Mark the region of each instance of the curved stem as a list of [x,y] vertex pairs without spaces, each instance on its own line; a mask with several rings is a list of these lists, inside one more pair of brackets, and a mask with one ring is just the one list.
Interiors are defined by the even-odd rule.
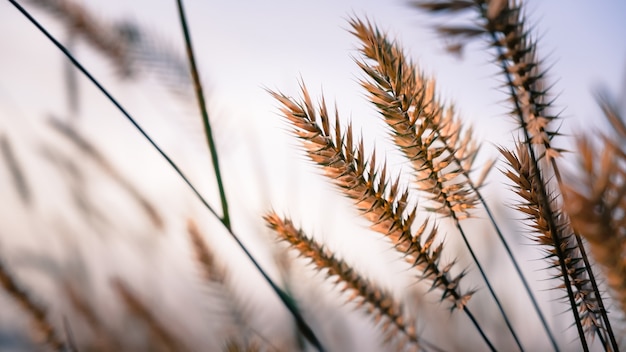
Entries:
[[182,2],[182,0],[177,0],[180,21],[183,31],[188,59],[195,92],[202,118],[208,146],[210,152],[220,198],[222,210],[222,221],[227,228],[231,228],[227,199],[225,193],[220,167],[219,160],[207,110],[203,90],[196,63],[190,35]]

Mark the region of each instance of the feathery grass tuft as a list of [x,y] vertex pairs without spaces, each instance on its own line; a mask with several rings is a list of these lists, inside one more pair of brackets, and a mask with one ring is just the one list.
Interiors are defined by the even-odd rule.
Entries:
[[263,346],[263,344],[250,339],[250,334],[257,335],[252,337],[264,341],[266,346],[271,346],[271,343],[265,339],[246,322],[250,319],[244,310],[244,304],[238,301],[237,297],[228,284],[227,280],[228,270],[223,264],[217,261],[213,251],[208,245],[194,220],[189,218],[187,222],[187,232],[189,235],[195,257],[200,267],[207,284],[217,284],[220,303],[228,316],[233,320],[232,326],[226,323],[226,317],[222,317],[223,324],[226,329],[219,335],[231,335],[231,337],[225,338],[225,350],[236,347],[241,348],[245,347],[254,350]]
[[25,205],[29,205],[33,202],[32,197],[32,192],[23,169],[8,137],[4,134],[0,134],[0,154],[7,168],[11,177],[12,182],[21,200]]
[[157,346],[163,348],[167,351],[185,351],[187,350],[183,343],[177,339],[177,337],[170,332],[166,325],[163,325],[154,315],[151,309],[136,295],[120,279],[116,279],[111,282],[113,288],[132,315],[144,323],[149,330],[150,334],[157,342]]
[[594,257],[604,270],[607,282],[615,299],[622,311],[626,313],[626,262],[624,254],[626,250],[626,241],[624,236],[626,225],[624,216],[626,209],[626,153],[616,142],[608,137],[604,137],[600,141],[603,145],[601,150],[594,146],[588,138],[580,137],[577,150],[579,157],[581,174],[576,180],[561,186],[565,199],[564,209],[569,215],[572,220],[572,225],[588,242]]
[[471,129],[462,132],[461,123],[452,107],[444,108],[435,98],[435,81],[426,79],[406,57],[399,45],[388,40],[386,35],[370,24],[353,18],[350,22],[353,33],[362,42],[361,53],[373,63],[366,61],[356,63],[371,79],[361,81],[362,86],[368,91],[370,101],[377,107],[385,121],[392,129],[394,142],[411,162],[419,190],[429,194],[431,201],[437,204],[435,211],[445,216],[453,216],[458,219],[469,217],[469,210],[476,206],[477,198],[469,183],[468,176],[477,152],[477,146],[472,137]]
[[356,147],[353,141],[354,137],[350,125],[343,134],[337,115],[334,121],[334,132],[330,128],[331,121],[325,103],[322,99],[318,112],[315,111],[306,87],[302,86],[303,102],[297,102],[279,93],[271,93],[283,106],[281,110],[284,116],[294,126],[293,133],[301,139],[311,160],[321,166],[325,173],[355,205],[364,217],[372,223],[371,228],[387,237],[398,251],[405,255],[406,259],[421,271],[423,277],[432,280],[433,288],[442,289],[442,299],[451,299],[455,308],[464,308],[472,293],[460,293],[459,284],[463,274],[453,277],[449,276],[450,266],[442,267],[439,263],[440,255],[443,244],[431,249],[437,233],[436,227],[428,228],[425,222],[416,233],[412,233],[412,226],[417,212],[417,208],[407,209],[408,191],[400,191],[398,182],[390,183],[386,178],[386,169],[384,165],[379,171],[374,157],[367,158],[362,141]]
[[440,289],[442,293],[441,299],[452,302],[451,309],[462,309],[474,325],[490,349],[494,348],[466,305],[473,292],[464,292],[460,290],[459,284],[465,273],[452,277],[450,271],[455,261],[443,267],[440,262],[443,243],[433,247],[437,233],[437,227],[428,227],[428,221],[424,222],[415,233],[412,228],[417,212],[417,206],[409,208],[407,203],[408,191],[401,191],[399,181],[391,182],[387,180],[386,167],[377,168],[375,156],[367,159],[362,140],[355,146],[352,130],[350,124],[343,133],[337,111],[334,121],[334,130],[330,131],[331,121],[323,98],[316,112],[306,87],[302,85],[302,100],[298,102],[280,93],[270,92],[283,106],[280,111],[293,127],[293,133],[302,140],[307,153],[311,160],[320,166],[325,173],[354,204],[364,217],[370,221],[372,229],[388,238],[397,250],[403,254],[407,261],[420,271],[420,278],[430,280],[433,289]]
[[[536,192],[542,193],[538,200],[559,199],[558,188],[551,186],[547,175],[554,175],[557,183],[562,184],[560,171],[556,160],[564,150],[552,146],[552,138],[559,135],[558,129],[552,126],[559,116],[551,112],[553,102],[549,92],[550,86],[546,82],[547,72],[541,68],[543,64],[538,58],[536,40],[528,29],[528,24],[523,3],[516,0],[484,0],[462,1],[465,6],[458,6],[457,1],[451,0],[435,1],[423,0],[414,1],[415,6],[435,12],[445,12],[457,14],[471,11],[479,17],[470,25],[455,26],[443,25],[437,28],[441,34],[462,46],[472,39],[482,37],[496,50],[496,61],[499,65],[509,91],[508,95],[512,106],[511,115],[515,118],[523,136],[522,140],[528,150],[528,157],[533,166],[532,177],[535,177]],[[576,271],[577,276],[588,277],[582,280],[586,287],[581,294],[586,298],[582,300],[593,307],[600,296],[596,281],[579,234],[573,233],[573,241],[570,245],[576,247],[581,262],[576,262],[580,269]],[[586,303],[578,306],[583,317],[593,315],[593,323],[585,323],[585,332],[590,333],[599,332],[599,324],[610,325],[606,312],[602,309],[589,314]],[[562,214],[552,214],[556,217],[550,221],[572,231],[567,216]],[[535,302],[535,308],[540,315],[544,328],[550,336],[554,349],[559,349],[538,307]],[[580,322],[575,318],[583,348],[587,348],[583,331],[580,327]],[[617,350],[617,344],[610,328],[609,331],[612,348]],[[552,206],[547,203],[542,205],[544,210],[549,210]],[[540,161],[545,158],[549,165],[541,166]],[[549,194],[546,188],[553,188],[555,193]],[[601,322],[595,324],[596,318],[601,318]],[[574,297],[570,297],[570,303],[574,303]],[[559,277],[566,278],[564,271]],[[574,278],[573,284],[579,282]],[[572,305],[573,311],[576,306]]]
[[114,30],[103,21],[92,14],[82,5],[73,1],[63,0],[28,0],[28,2],[47,11],[48,12],[57,16],[64,22],[74,35],[80,35],[103,55],[112,61],[121,75],[128,76],[133,74],[128,47],[129,42],[122,32]]
[[67,281],[64,285],[64,291],[72,307],[87,324],[91,330],[96,336],[93,346],[98,350],[109,351],[121,350],[122,349],[119,342],[112,335],[94,309],[93,305],[88,302],[81,292],[69,283]]
[[558,273],[555,277],[562,279],[563,283],[562,287],[566,289],[568,298],[572,307],[579,307],[572,310],[582,343],[586,345],[584,331],[593,335],[600,328],[598,304],[589,283],[584,265],[580,255],[574,233],[571,229],[567,220],[558,208],[557,199],[549,195],[546,199],[545,185],[539,181],[536,175],[537,170],[529,155],[528,149],[524,144],[520,143],[515,151],[499,149],[512,169],[504,173],[514,183],[513,188],[524,202],[515,207],[531,221],[530,230],[537,235],[532,239],[540,245],[544,246],[546,258],[552,261],[552,267],[559,269]]
[[359,67],[371,78],[360,83],[368,91],[370,100],[377,108],[385,121],[393,132],[393,141],[410,161],[415,174],[414,179],[419,190],[427,194],[436,207],[430,210],[451,218],[462,237],[465,244],[505,322],[519,349],[523,350],[521,343],[506,313],[485,272],[471,246],[460,221],[470,216],[469,210],[475,207],[479,200],[478,188],[472,182],[469,175],[477,152],[477,146],[472,137],[471,128],[462,132],[461,123],[452,107],[445,108],[435,97],[435,81],[427,79],[418,71],[416,66],[405,56],[401,47],[396,43],[389,42],[386,35],[370,24],[354,18],[350,21],[352,32],[362,43],[361,52],[369,61],[358,62]]
[[382,329],[387,335],[387,340],[398,337],[396,333],[400,332],[404,335],[406,342],[413,343],[415,348],[419,348],[419,340],[413,323],[406,318],[403,307],[394,299],[391,293],[377,286],[372,282],[364,278],[353,269],[349,264],[338,258],[332,252],[304,234],[301,230],[295,228],[290,219],[282,219],[273,211],[264,216],[266,223],[276,234],[282,240],[290,244],[293,249],[297,250],[302,257],[308,258],[318,271],[326,271],[327,278],[336,278],[336,284],[341,284],[342,291],[351,291],[348,301],[357,303],[358,306],[366,305],[369,313],[373,315],[376,324],[383,320]]
[[10,295],[12,299],[16,301],[30,318],[32,322],[33,332],[42,337],[44,343],[53,349],[59,351],[67,348],[66,344],[61,338],[56,328],[50,321],[45,309],[39,304],[35,302],[27,292],[15,279],[2,262],[0,262],[0,284],[6,293]]
[[192,219],[188,219],[187,226],[187,232],[188,232],[196,259],[200,265],[205,279],[210,282],[224,283],[226,274],[226,270],[220,264],[215,261],[214,255],[207,245],[194,220]]

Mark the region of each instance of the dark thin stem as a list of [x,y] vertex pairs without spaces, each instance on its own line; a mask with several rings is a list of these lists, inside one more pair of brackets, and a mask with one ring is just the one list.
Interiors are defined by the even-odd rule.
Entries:
[[[443,207],[450,210],[450,215],[454,221],[456,227],[460,233],[465,245],[469,252],[484,281],[502,316],[520,351],[524,350],[518,337],[514,330],[504,309],[501,303],[492,287],[490,282],[486,275],[486,274],[472,248],[456,214],[451,203],[447,199],[450,197],[443,191],[444,189],[443,185],[439,183],[439,189],[444,195]],[[452,156],[454,156],[456,151],[451,148],[449,143],[444,142],[445,147]],[[476,190],[475,186],[472,183],[468,173],[465,171],[463,172],[471,187]],[[430,160],[429,164],[429,168],[434,169],[434,166]],[[454,157],[458,165],[462,165],[461,161]]]
[[[604,303],[596,282],[594,274],[586,252],[582,238],[579,233],[574,231],[574,235],[576,239],[577,245],[584,263],[586,271],[593,289],[594,294],[596,298],[602,319],[608,336],[611,343],[612,351],[619,351],[619,347],[616,340]],[[555,160],[551,158],[551,162],[555,176],[559,185],[562,185],[562,180],[558,166]],[[602,338],[600,329],[596,332],[602,341]],[[606,351],[607,344],[603,342]]]
[[[561,246],[561,239],[556,232],[556,224],[554,223],[553,214],[550,206],[541,171],[538,164],[536,154],[531,143],[531,139],[522,114],[521,106],[514,88],[512,78],[507,69],[507,63],[503,60],[499,60],[503,72],[506,78],[515,107],[515,110],[520,120],[519,122],[524,135],[530,158],[534,166],[534,176],[536,179],[540,194],[540,199],[545,212],[549,212],[545,215],[548,220],[554,242],[555,251],[559,259],[559,263],[565,286],[579,336],[584,351],[587,352],[589,349],[586,339],[569,277],[568,270],[563,259],[564,255]],[[498,43],[496,35],[493,31],[489,31],[493,43]],[[498,53],[498,57],[504,57],[502,48],[496,45]],[[555,340],[553,343],[556,349]]]
[[280,288],[274,282],[262,268],[238,237],[233,232],[199,192],[176,164],[156,143],[140,126],[136,121],[106,89],[96,80],[82,64],[77,61],[75,57],[15,0],[7,0],[13,5],[65,55],[75,66],[82,73],[91,81],[126,118],[135,128],[169,164],[190,189],[196,197],[213,215],[217,217],[237,244],[270,286],[293,316],[301,332],[309,341],[312,345],[320,351],[325,351],[311,329],[304,320],[291,297]]
[[462,227],[461,228],[460,222],[455,213],[451,211],[451,215],[460,234],[474,262],[487,286],[487,287],[499,310],[504,319],[504,320],[516,343],[520,350],[520,352],[524,350],[518,337],[514,330],[504,309],[501,303],[492,287],[490,282],[485,273],[468,240]]
[[493,352],[497,351],[493,345],[485,334],[484,332],[475,318],[467,306],[463,306],[463,310],[472,322],[479,332],[491,351]]
[[[521,270],[501,232],[495,222],[495,220],[484,199],[479,195],[481,201],[485,207],[486,211],[494,226],[498,235],[506,250],[532,302],[534,308],[539,317],[542,324],[552,344],[555,351],[559,351],[558,345],[536,300]],[[512,79],[507,70],[507,63],[503,60],[499,60],[503,72],[507,80],[511,95],[513,99],[516,111],[520,119],[520,123],[525,135],[526,141],[530,140],[527,129],[523,127],[526,125],[521,114],[521,107],[512,85]],[[574,315],[581,340],[585,349],[587,348],[583,332],[581,336],[581,327],[578,312],[570,294],[571,288],[567,287],[568,294]],[[536,159],[534,150],[530,144],[528,147],[531,158],[536,166]],[[498,43],[496,35],[492,29],[489,32],[492,43]],[[503,52],[501,46],[495,45],[498,53],[498,57],[503,57]],[[485,10],[483,6],[479,6],[479,10],[482,16],[486,18]],[[540,179],[539,185],[543,188],[543,181]],[[567,270],[562,272],[567,276]],[[538,177],[542,178],[540,172]],[[566,276],[565,281],[569,281]],[[560,251],[559,247],[556,251]]]
[[0,289],[4,290],[22,309],[29,317],[32,321],[33,332],[40,334],[45,339],[45,343],[51,350],[60,351],[67,351],[67,345],[60,337],[55,327],[51,324],[50,319],[44,307],[41,306],[30,297],[27,292],[15,279],[0,260]]
[[[614,350],[618,350],[618,346],[605,309],[604,304],[596,283],[595,276],[592,270],[581,238],[579,234],[574,231],[574,236],[576,237],[577,245],[584,263],[585,269],[590,281],[600,309],[600,314],[607,330],[611,344]],[[510,73],[508,72],[506,63],[504,60],[500,59],[501,66],[506,77],[512,95],[514,99],[516,110],[525,134],[526,141],[529,141],[529,135],[524,122],[519,103],[512,84],[512,79]],[[551,158],[551,165],[559,186],[562,183],[559,169],[555,159]],[[491,38],[494,43],[497,43],[497,39],[494,32],[490,31]],[[529,144],[532,160],[536,162],[533,149]],[[549,141],[543,141],[547,150],[551,148]],[[502,50],[498,45],[497,48],[499,57],[502,57]],[[598,335],[602,334],[598,329]]]
[[[584,262],[593,291],[596,296],[601,316],[605,326],[612,347],[612,351],[619,351],[619,347],[616,340],[615,335],[608,317],[606,308],[605,308],[603,300],[599,290],[590,264],[588,258],[584,244],[581,237],[578,233],[575,233],[576,240]],[[598,334],[600,338],[602,338],[599,329]]]
[[471,187],[473,188],[479,200],[482,204],[491,222],[513,265],[530,299],[534,309],[538,316],[552,344],[556,351],[560,351],[553,335],[549,328],[546,318],[541,310],[528,282],[511,250],[490,209],[479,191],[475,188],[471,182],[470,183]]
[[604,348],[605,351],[612,351],[609,347],[603,334],[599,331],[601,329],[598,329],[598,334],[597,334],[599,339],[601,343]]
[[[499,310],[504,319],[506,325],[520,350],[520,352],[524,350],[518,337],[501,303],[492,287],[490,282],[486,275],[486,274],[473,250],[461,225],[460,220],[452,209],[452,205],[449,201],[445,200],[443,206],[450,210],[451,216],[474,262],[487,286],[487,287]],[[470,187],[481,201],[486,209],[487,206],[477,188],[472,181],[468,172],[464,170],[463,173]],[[455,157],[455,150],[451,147],[449,143],[444,143],[445,147],[454,158],[460,167],[463,163]],[[497,232],[501,235],[500,231],[495,221],[491,216],[491,212],[487,209],[487,211]],[[502,235],[500,240],[504,241]],[[505,242],[505,246],[508,250],[508,247]],[[444,199],[448,199],[447,195]],[[521,276],[521,271],[518,272]]]
[[190,35],[182,2],[182,0],[177,0],[179,14],[180,20],[184,35],[187,55],[196,96],[201,114],[208,146],[210,153],[220,197],[223,216],[222,221],[227,228],[231,228],[227,199],[225,194],[223,182],[219,164],[219,160],[207,110],[202,85],[199,76]]
[[545,317],[539,306],[537,301],[518,263],[513,254],[513,253],[504,237],[503,233],[498,225],[490,208],[480,192],[467,173],[466,177],[470,186],[483,206],[483,207],[487,214],[489,219],[508,255],[530,299],[534,309],[536,312],[544,328],[556,351],[559,351],[556,341],[549,328]]

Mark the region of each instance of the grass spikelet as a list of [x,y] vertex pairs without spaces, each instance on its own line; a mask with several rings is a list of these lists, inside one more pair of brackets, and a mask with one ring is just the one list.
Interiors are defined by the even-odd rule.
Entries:
[[70,284],[66,282],[63,287],[67,298],[74,309],[84,320],[96,336],[96,340],[94,342],[96,349],[104,351],[112,351],[119,350],[122,348],[116,340],[111,337],[110,333],[105,326],[94,310],[92,305],[88,303],[84,296]]
[[588,240],[592,253],[603,269],[609,286],[622,311],[626,312],[626,241],[624,237],[626,226],[624,215],[626,208],[626,155],[615,142],[606,137],[602,139],[603,146],[601,151],[594,147],[588,139],[580,138],[578,144],[579,163],[582,174],[577,181],[562,186],[566,201],[564,208],[572,220],[572,226]]
[[437,205],[435,210],[445,216],[454,216],[459,219],[469,217],[469,210],[475,207],[478,200],[469,182],[468,176],[478,149],[472,138],[471,130],[462,131],[460,121],[452,107],[447,108],[442,106],[435,97],[435,82],[424,77],[406,57],[398,45],[389,41],[386,36],[370,24],[353,18],[350,22],[353,33],[362,42],[361,53],[372,62],[357,62],[360,67],[371,79],[361,81],[362,86],[369,92],[369,97],[393,132],[393,140],[412,164],[418,188],[430,195],[430,199]]
[[497,51],[496,60],[502,70],[513,107],[511,115],[516,117],[519,126],[524,132],[524,141],[530,145],[542,145],[545,149],[541,156],[551,159],[560,155],[561,150],[551,146],[551,139],[558,134],[557,130],[551,128],[549,124],[559,118],[549,112],[552,102],[549,97],[549,87],[545,82],[546,71],[541,69],[541,63],[537,56],[537,42],[531,35],[521,2],[516,0],[483,0],[463,1],[460,7],[457,0],[427,1],[418,0],[413,2],[415,6],[432,12],[448,12],[456,15],[466,12],[474,12],[479,16],[478,20],[466,25],[439,25],[436,30],[454,43],[462,46],[468,43],[468,39],[483,38]]
[[[558,135],[558,128],[551,126],[559,117],[550,111],[553,103],[545,77],[547,72],[540,67],[544,64],[537,57],[537,42],[528,29],[528,22],[522,2],[515,0],[473,0],[474,6],[467,6],[459,9],[452,0],[434,1],[417,1],[413,2],[416,6],[430,10],[453,12],[459,13],[468,10],[478,15],[478,19],[469,25],[457,26],[438,26],[439,32],[456,43],[463,45],[467,43],[469,38],[483,37],[496,51],[496,61],[500,67],[512,106],[511,115],[516,119],[528,151],[528,155],[534,166],[533,177],[537,178],[535,184],[539,186],[536,192],[543,192],[542,199],[561,198],[557,193],[549,194],[543,184],[548,185],[545,175],[554,174],[556,181],[562,183],[560,172],[556,159],[564,151],[551,145],[553,137]],[[593,296],[601,297],[583,244],[579,234],[574,233],[574,246],[578,247],[582,269],[586,272]],[[600,314],[604,325],[609,326],[608,315],[601,309]],[[560,215],[560,221],[571,231],[568,217]],[[612,331],[609,331],[612,347],[616,349],[617,345]],[[544,158],[549,162],[543,170],[539,163]],[[554,338],[550,336],[555,349],[558,349]],[[439,4],[437,9],[431,8],[433,3]],[[542,318],[546,331],[551,335],[545,322]],[[586,332],[595,331],[593,327]]]
[[104,56],[111,60],[122,75],[127,76],[132,74],[131,62],[127,46],[128,42],[123,36],[122,31],[114,31],[102,21],[94,16],[83,6],[73,1],[61,0],[41,1],[43,0],[28,0],[28,2],[41,8],[59,17],[71,29],[73,34],[81,36]]
[[207,245],[195,222],[190,218],[187,222],[187,231],[191,240],[192,246],[196,259],[200,265],[205,279],[210,282],[224,283],[226,274],[225,269],[214,260],[214,255]]
[[182,343],[155,317],[148,305],[143,302],[119,279],[114,279],[111,283],[115,291],[129,311],[134,316],[144,323],[149,330],[153,338],[158,342],[158,346],[168,351],[186,351]]
[[20,197],[20,198],[24,204],[28,205],[32,203],[32,197],[31,190],[20,162],[16,155],[11,143],[7,136],[4,134],[0,134],[0,154],[4,163],[8,169],[10,175],[15,189]]
[[249,335],[254,335],[258,336],[259,340],[264,341],[266,345],[271,345],[262,336],[247,323],[249,319],[246,313],[245,306],[240,301],[227,282],[228,271],[222,264],[216,260],[213,250],[209,247],[195,221],[190,217],[187,222],[187,228],[195,258],[198,263],[204,278],[208,284],[215,284],[218,291],[218,299],[225,310],[228,318],[222,316],[222,324],[225,328],[221,335],[229,335],[234,336],[227,341],[225,349],[233,344],[240,348],[247,346],[253,350],[260,347],[253,341],[249,341]]
[[137,203],[140,208],[156,228],[163,229],[164,225],[163,217],[154,204],[139,191],[107,158],[97,147],[90,142],[88,137],[83,135],[75,128],[59,119],[51,116],[48,120],[48,125],[74,145],[77,149],[101,168],[101,170],[111,178],[125,190]]
[[551,141],[554,136],[558,135],[558,131],[550,128],[549,124],[558,119],[557,115],[551,114],[549,110],[552,103],[549,99],[549,86],[545,82],[546,71],[541,69],[541,63],[537,56],[537,43],[528,30],[523,7],[519,1],[495,1],[491,0],[480,5],[482,14],[486,19],[486,24],[482,26],[491,36],[492,45],[497,49],[499,61],[511,92],[514,108],[512,115],[517,116],[520,126],[524,131],[526,142],[530,144],[541,145],[546,149],[540,157],[546,156],[549,161],[560,155],[561,150],[551,147]]
[[[192,83],[188,73],[188,68],[184,57],[180,55],[178,49],[167,44],[163,37],[132,20],[112,21],[102,17],[88,6],[74,0],[26,0],[26,2],[35,6],[53,16],[68,29],[68,44],[73,44],[82,39],[104,57],[110,61],[118,74],[125,79],[133,79],[146,71],[155,74],[161,84],[177,97],[189,100],[191,91],[190,87]],[[70,73],[67,77],[70,110],[75,113],[78,109],[76,78]]]
[[469,211],[476,206],[480,199],[477,186],[472,183],[469,175],[477,152],[477,146],[472,137],[471,128],[462,132],[461,123],[452,107],[444,107],[435,96],[435,81],[427,79],[418,71],[416,66],[405,56],[401,47],[396,43],[389,42],[388,38],[370,23],[365,23],[358,19],[352,19],[350,23],[354,34],[362,43],[361,52],[367,61],[357,62],[360,68],[369,76],[369,80],[362,80],[361,84],[369,94],[370,101],[374,104],[391,130],[395,144],[410,161],[415,175],[414,179],[420,191],[427,193],[431,201],[436,204],[434,211],[452,219],[460,233],[469,252],[518,347],[523,350],[521,343],[508,317],[487,276],[468,240],[460,221],[470,216]]
[[532,239],[545,248],[546,259],[550,259],[552,267],[557,268],[560,272],[555,276],[562,279],[564,283],[561,287],[566,289],[570,305],[577,308],[572,309],[582,343],[586,347],[584,331],[593,335],[601,326],[598,319],[599,310],[596,297],[593,293],[584,265],[579,252],[574,232],[570,228],[569,223],[559,209],[554,198],[544,198],[546,192],[540,188],[546,186],[538,184],[537,172],[532,161],[527,148],[524,144],[519,143],[515,152],[503,149],[499,149],[511,168],[505,175],[514,183],[513,188],[523,201],[516,209],[527,216],[526,220],[531,221],[530,230],[537,235]]
[[238,341],[232,340],[226,343],[223,349],[224,352],[259,352],[261,351],[260,347],[256,344],[254,343],[250,343],[246,345],[242,346]]
[[1,261],[0,263],[0,284],[6,293],[8,293],[22,308],[30,318],[32,323],[34,333],[42,337],[45,344],[55,351],[60,351],[65,350],[67,346],[60,336],[56,329],[52,324],[44,308],[33,300],[26,291],[14,278]]
[[342,134],[336,111],[334,134],[330,129],[330,120],[327,108],[323,98],[316,113],[306,88],[302,86],[302,101],[298,102],[282,94],[270,92],[283,106],[280,110],[293,127],[293,133],[301,139],[310,159],[321,167],[325,173],[355,205],[362,215],[372,223],[371,228],[388,238],[397,250],[402,253],[407,261],[421,272],[420,277],[431,281],[433,289],[437,288],[442,291],[441,301],[448,299],[452,304],[450,309],[462,309],[491,350],[495,349],[466,305],[474,292],[461,292],[459,284],[465,273],[463,272],[452,278],[450,272],[452,265],[441,266],[440,259],[443,243],[431,249],[437,231],[436,227],[428,227],[425,222],[416,233],[412,232],[412,226],[416,216],[417,208],[407,209],[408,191],[400,191],[398,182],[390,182],[385,179],[385,166],[378,173],[374,156],[367,158],[362,141],[354,147],[351,126]]
[[[508,86],[513,107],[512,115],[517,117],[519,125],[523,132],[524,139],[528,149],[530,158],[536,169],[537,182],[548,184],[542,176],[547,173],[539,167],[539,161],[544,158],[549,162],[551,169],[559,185],[563,182],[556,159],[564,151],[551,145],[553,137],[559,135],[558,129],[551,126],[559,117],[550,111],[553,103],[549,90],[550,86],[545,79],[547,72],[541,68],[542,64],[537,55],[537,42],[528,29],[528,22],[522,2],[517,0],[475,0],[477,12],[484,18],[482,27],[488,33],[491,43],[497,49],[497,58]],[[595,323],[583,322],[587,333],[599,332],[595,320],[601,318],[604,325],[611,326],[604,310],[586,311],[584,305],[596,306],[600,295],[585,249],[579,234],[574,233],[572,244],[581,260],[577,272],[578,276],[588,276],[585,280],[579,280],[574,276],[574,283],[582,281],[581,285],[588,288],[580,290],[583,297],[582,304],[578,307],[584,320],[591,320]],[[568,217],[558,214],[568,231],[572,231]],[[617,349],[617,344],[610,328],[609,335],[613,349]],[[543,198],[552,197],[545,190]],[[581,340],[585,346],[583,335]]]
[[[416,209],[406,209],[407,191],[401,192],[397,183],[391,184],[384,177],[385,167],[378,174],[374,157],[367,159],[362,142],[352,149],[353,139],[351,127],[343,134],[336,117],[334,133],[331,133],[328,111],[323,100],[317,113],[304,86],[302,87],[303,103],[297,103],[283,94],[271,93],[283,105],[282,112],[287,120],[294,126],[293,133],[301,139],[311,160],[321,166],[325,173],[341,190],[348,198],[352,199],[362,215],[372,223],[371,228],[389,238],[396,249],[405,255],[407,260],[421,271],[423,277],[431,279],[434,287],[440,288],[443,292],[442,299],[451,299],[455,307],[463,307],[468,299],[469,295],[460,293],[458,285],[462,275],[453,278],[449,276],[449,269],[445,270],[441,268],[439,262],[440,248],[430,249],[430,245],[422,245],[422,241],[431,244],[436,234],[436,228],[427,229],[423,227],[414,235],[411,229],[415,216]],[[389,184],[389,192],[385,191]]]
[[336,283],[340,284],[342,291],[351,291],[349,301],[355,302],[359,306],[365,305],[369,314],[373,315],[375,323],[385,320],[382,324],[382,329],[389,339],[399,331],[413,344],[418,347],[418,339],[412,322],[406,320],[402,306],[396,302],[392,295],[384,289],[378,287],[357,273],[349,264],[338,258],[330,251],[315,241],[309,238],[300,230],[295,228],[290,219],[282,219],[272,211],[263,217],[267,224],[277,235],[280,239],[290,244],[292,248],[298,251],[301,256],[309,259],[318,271],[325,271],[328,278],[336,278]]

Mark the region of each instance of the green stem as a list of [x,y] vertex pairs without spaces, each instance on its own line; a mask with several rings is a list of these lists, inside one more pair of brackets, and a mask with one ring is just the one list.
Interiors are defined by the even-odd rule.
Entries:
[[117,100],[95,78],[80,62],[27,11],[18,3],[14,0],[7,0],[21,13],[65,55],[74,65],[124,116],[149,143],[166,161],[185,183],[197,198],[205,207],[210,212],[219,219],[226,228],[229,234],[269,285],[292,315],[300,331],[317,350],[321,352],[325,351],[323,347],[300,313],[293,299],[275,283],[263,269],[230,227],[227,227],[225,223],[207,201],[199,192],[174,161],[166,154]]
[[199,75],[195,59],[190,35],[182,2],[182,0],[177,0],[179,15],[184,35],[186,50],[190,66],[190,71],[192,78],[195,92],[202,118],[204,128],[210,153],[220,197],[222,211],[223,215],[221,219],[225,227],[231,228],[227,199],[225,194],[222,176],[220,169],[219,160],[207,110],[202,86]]

